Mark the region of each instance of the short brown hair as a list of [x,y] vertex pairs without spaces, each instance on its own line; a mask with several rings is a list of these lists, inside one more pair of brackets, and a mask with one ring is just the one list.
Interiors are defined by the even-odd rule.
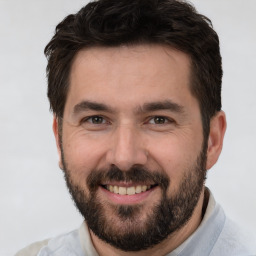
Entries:
[[204,133],[204,137],[208,138],[210,119],[214,116],[216,112],[221,110],[221,95],[222,67],[218,36],[212,27],[211,21],[206,17],[198,13],[192,5],[184,1],[174,0],[100,0],[91,2],[81,9],[78,13],[67,16],[62,22],[57,25],[55,34],[44,50],[48,60],[47,70],[48,82],[48,96],[50,103],[50,107],[57,117],[62,117],[69,87],[69,75],[73,59],[79,50],[87,47],[96,46],[101,46],[112,47],[122,45],[129,45],[146,43],[151,44],[164,44],[187,53],[191,60],[191,92],[197,99],[199,103],[201,111]]

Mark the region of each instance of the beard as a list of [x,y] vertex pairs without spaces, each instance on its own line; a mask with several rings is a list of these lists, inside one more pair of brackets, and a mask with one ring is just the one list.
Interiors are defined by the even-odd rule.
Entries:
[[[174,233],[183,227],[190,219],[201,195],[206,177],[206,145],[204,145],[195,162],[186,170],[175,194],[168,195],[167,190],[172,184],[168,176],[162,171],[152,171],[140,165],[134,165],[129,171],[123,171],[114,166],[104,170],[92,170],[84,182],[84,186],[76,184],[72,176],[72,170],[68,169],[68,165],[65,161],[64,153],[62,148],[62,160],[64,173],[67,186],[77,208],[84,218],[90,230],[103,241],[115,247],[124,251],[138,251],[150,248],[165,240],[168,236]],[[111,205],[101,200],[97,194],[98,188],[107,181],[110,182],[117,182],[121,181],[148,184],[157,184],[161,190],[161,199],[149,209],[140,204],[132,205]],[[141,219],[142,212],[147,217],[142,220]],[[87,191],[83,188],[86,184]],[[107,210],[111,209],[111,215]]]

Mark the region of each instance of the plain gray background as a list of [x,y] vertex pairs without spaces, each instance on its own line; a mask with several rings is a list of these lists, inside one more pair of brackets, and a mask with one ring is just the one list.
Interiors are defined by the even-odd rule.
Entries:
[[[0,80],[1,84],[0,101],[0,208],[0,256],[12,256],[17,250],[34,241],[45,239],[76,228],[80,225],[82,219],[75,208],[66,189],[62,173],[58,167],[58,159],[51,127],[52,117],[48,110],[49,108],[46,96],[45,58],[43,54],[43,49],[53,34],[55,27],[66,15],[77,11],[88,1],[74,0],[0,0]],[[207,184],[213,192],[217,201],[221,203],[228,215],[243,226],[256,231],[256,188],[255,184],[256,176],[255,164],[256,160],[256,48],[256,0],[194,0],[193,2],[198,10],[210,18],[220,38],[224,72],[223,85],[223,108],[227,115],[228,127],[224,143],[224,149],[217,165],[209,171]]]

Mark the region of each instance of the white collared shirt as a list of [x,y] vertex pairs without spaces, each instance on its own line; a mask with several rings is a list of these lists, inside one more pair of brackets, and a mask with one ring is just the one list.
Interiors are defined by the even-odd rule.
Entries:
[[[239,229],[231,220],[227,219],[223,210],[220,205],[216,203],[211,191],[210,193],[209,202],[204,216],[202,222],[193,234],[189,238],[173,251],[166,255],[169,256],[256,256],[256,238],[255,240],[250,236]],[[86,223],[84,222],[79,229],[46,241],[34,244],[17,253],[15,256],[99,256],[92,243],[89,231]]]

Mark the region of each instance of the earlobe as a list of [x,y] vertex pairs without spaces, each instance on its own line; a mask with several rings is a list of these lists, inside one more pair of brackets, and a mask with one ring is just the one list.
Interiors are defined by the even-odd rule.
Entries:
[[57,117],[55,116],[54,115],[53,122],[53,127],[52,125],[54,135],[55,137],[56,144],[59,157],[59,165],[60,169],[64,170],[63,169],[63,166],[61,152],[61,144],[59,130],[59,122]]
[[224,111],[220,111],[211,119],[210,124],[210,131],[208,140],[207,157],[207,161],[206,168],[207,170],[211,168],[217,161],[221,152],[223,144],[223,141],[226,129],[227,124],[226,123],[226,117]]

